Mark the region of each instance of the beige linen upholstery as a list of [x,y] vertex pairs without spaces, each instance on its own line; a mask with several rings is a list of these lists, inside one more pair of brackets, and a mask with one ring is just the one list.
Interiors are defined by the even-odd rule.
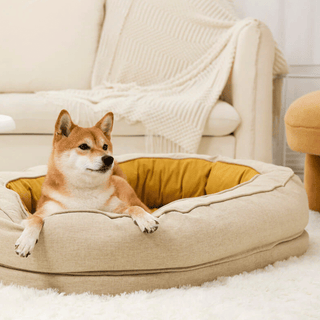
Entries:
[[173,287],[178,287],[185,283],[194,286],[198,286],[206,282],[222,276],[230,276],[238,274],[242,272],[249,272],[258,268],[262,268],[276,261],[280,261],[288,258],[293,255],[300,256],[305,252],[308,245],[308,234],[304,231],[301,236],[293,240],[281,243],[268,251],[264,251],[252,254],[242,258],[238,258],[236,262],[232,261],[221,262],[214,265],[204,266],[200,269],[193,269],[174,272],[165,272],[154,275],[144,274],[143,276],[125,275],[107,275],[102,273],[97,276],[87,275],[79,276],[63,274],[52,274],[27,272],[3,267],[0,266],[0,274],[6,284],[17,283],[24,286],[35,287],[39,289],[46,289],[54,283],[55,287],[66,293],[74,293],[93,292],[96,294],[106,294],[115,295],[123,292],[125,287],[127,292],[133,292],[139,290],[143,290],[150,291],[150,286],[161,289],[167,289]]
[[254,159],[272,163],[272,129],[274,121],[272,107],[273,75],[271,71],[273,66],[274,60],[275,44],[271,33],[265,24],[260,23],[258,28],[248,27],[241,33],[237,50],[232,76],[232,104],[241,116],[241,124],[234,133],[237,140],[236,149],[236,158]]
[[[24,172],[0,172],[0,241],[2,245],[2,252],[0,264],[0,277],[4,283],[15,283],[43,289],[50,287],[69,293],[89,291],[101,294],[115,294],[140,290],[150,290],[190,284],[197,285],[221,276],[226,276],[263,267],[278,260],[286,259],[290,256],[303,254],[308,247],[308,236],[304,229],[308,222],[308,203],[306,193],[300,180],[290,169],[250,160],[234,160],[229,158],[192,155],[192,157],[214,162],[218,161],[228,163],[248,166],[260,173],[249,181],[218,193],[174,201],[160,208],[153,213],[160,221],[158,232],[149,235],[141,233],[129,217],[120,217],[112,213],[96,211],[72,212],[61,212],[47,218],[38,243],[32,255],[26,259],[19,258],[14,251],[14,244],[22,230],[20,223],[27,214],[18,195],[13,191],[6,188],[6,183],[20,177],[36,177],[46,174],[46,166],[36,167]],[[191,156],[180,154],[142,154],[117,157],[119,163],[142,157],[185,159]]]

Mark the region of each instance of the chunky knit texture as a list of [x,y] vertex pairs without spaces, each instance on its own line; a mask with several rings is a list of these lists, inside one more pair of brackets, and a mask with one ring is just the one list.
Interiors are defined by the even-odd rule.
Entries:
[[[196,152],[200,141],[207,117],[217,101],[225,86],[233,64],[239,34],[243,28],[251,24],[259,24],[259,21],[252,19],[239,20],[235,14],[232,0],[107,0],[106,17],[101,36],[92,78],[92,90],[71,90],[40,93],[48,99],[69,110],[72,116],[76,118],[80,111],[88,114],[87,120],[92,126],[106,111],[113,111],[117,119],[123,117],[129,122],[141,121],[149,132],[148,151],[177,152]],[[287,73],[287,65],[280,51],[277,47],[275,53],[274,74]]]

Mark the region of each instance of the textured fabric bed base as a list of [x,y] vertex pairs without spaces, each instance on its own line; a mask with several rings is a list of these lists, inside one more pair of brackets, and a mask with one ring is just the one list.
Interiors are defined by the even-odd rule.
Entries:
[[67,294],[89,292],[96,294],[106,294],[115,295],[125,292],[129,293],[135,291],[144,290],[148,291],[158,289],[164,289],[186,285],[191,285],[196,286],[216,279],[222,276],[232,276],[244,272],[249,272],[259,268],[262,268],[277,261],[285,260],[292,256],[299,256],[307,251],[309,240],[308,232],[304,231],[300,236],[292,240],[281,243],[277,245],[270,250],[260,252],[238,259],[195,270],[180,272],[174,272],[147,274],[142,275],[116,276],[97,275],[91,276],[78,276],[59,274],[51,274],[31,272],[13,269],[0,266],[0,279],[4,285],[14,284],[42,289],[52,288]]

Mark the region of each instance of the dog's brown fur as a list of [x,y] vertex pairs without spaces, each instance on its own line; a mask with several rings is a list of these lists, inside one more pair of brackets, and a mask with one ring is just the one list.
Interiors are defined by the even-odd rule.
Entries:
[[24,221],[25,229],[15,245],[17,254],[22,257],[30,255],[39,237],[45,218],[57,212],[72,209],[94,209],[129,215],[143,232],[151,233],[157,230],[158,221],[150,214],[150,210],[140,200],[132,188],[128,183],[124,174],[112,156],[113,150],[111,139],[111,133],[113,126],[113,113],[107,113],[94,127],[88,128],[79,127],[73,123],[69,114],[66,110],[62,110],[56,122],[52,150],[48,165],[48,172],[42,187],[42,193],[37,205],[37,210]]

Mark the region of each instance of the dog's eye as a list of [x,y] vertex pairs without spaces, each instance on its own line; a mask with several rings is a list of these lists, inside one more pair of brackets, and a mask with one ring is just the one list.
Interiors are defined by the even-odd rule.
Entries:
[[88,145],[84,143],[85,144],[82,144],[78,147],[83,150],[87,150],[90,149],[89,145]]
[[103,145],[103,150],[107,150],[108,149],[108,145],[106,144]]

